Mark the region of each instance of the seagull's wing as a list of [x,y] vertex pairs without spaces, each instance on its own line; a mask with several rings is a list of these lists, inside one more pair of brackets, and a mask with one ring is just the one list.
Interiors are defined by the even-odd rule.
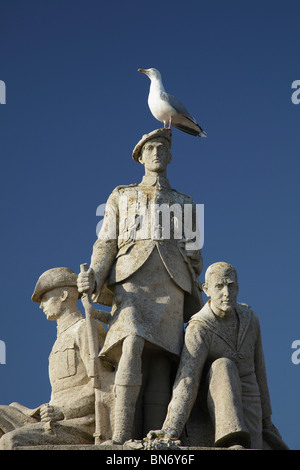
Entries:
[[165,92],[162,92],[160,97],[176,110],[176,112],[183,115],[194,122],[196,125],[196,121],[195,119],[190,113],[184,105],[175,97]]
[[184,105],[175,97],[165,92],[161,92],[161,99],[167,102],[169,105],[173,107],[176,112],[176,115],[172,117],[172,125],[182,131],[192,135],[197,136],[206,137],[206,133],[199,125],[195,119],[190,113]]

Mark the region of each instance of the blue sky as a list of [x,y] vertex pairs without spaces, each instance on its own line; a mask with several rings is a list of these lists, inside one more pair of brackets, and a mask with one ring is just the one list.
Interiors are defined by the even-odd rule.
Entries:
[[150,80],[136,71],[140,67],[155,67],[161,71],[166,90],[182,100],[209,136],[202,140],[173,129],[173,160],[168,170],[171,186],[193,197],[196,203],[205,205],[205,241],[203,249],[204,271],[213,262],[222,260],[230,262],[237,268],[240,284],[239,300],[252,306],[260,318],[274,421],[288,445],[293,449],[300,449],[299,422],[300,365],[292,364],[292,342],[300,339],[299,289],[300,239],[299,206],[299,138],[300,106],[292,103],[292,82],[300,79],[299,52],[299,1],[185,1],[159,2],[74,0],[34,1],[2,0],[0,8],[0,79],[6,83],[6,104],[0,107],[1,191],[1,299],[0,338],[6,345],[6,364],[0,364],[0,404],[16,401],[34,407],[49,400],[48,357],[56,335],[56,324],[48,322],[31,297],[37,279],[46,269],[66,265],[78,273],[81,262],[89,262],[99,220],[95,212],[117,185],[140,182],[144,168],[131,159],[132,150],[142,135],[162,126],[151,116],[147,103]]

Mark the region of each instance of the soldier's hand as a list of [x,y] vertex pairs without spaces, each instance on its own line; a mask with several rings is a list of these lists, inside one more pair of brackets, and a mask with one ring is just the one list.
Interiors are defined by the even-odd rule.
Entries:
[[40,408],[40,413],[41,421],[44,422],[55,421],[59,421],[64,419],[64,417],[63,413],[58,407],[52,406],[47,403],[47,404],[42,405]]
[[78,275],[77,282],[77,287],[79,292],[82,293],[93,292],[95,285],[95,277],[93,269],[89,268],[88,271],[84,272],[80,272]]

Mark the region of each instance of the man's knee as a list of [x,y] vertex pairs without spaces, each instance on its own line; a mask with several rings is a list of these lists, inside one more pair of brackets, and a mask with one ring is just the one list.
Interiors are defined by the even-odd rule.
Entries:
[[217,393],[222,387],[226,389],[231,389],[235,390],[235,393],[241,393],[241,384],[238,369],[235,363],[229,358],[224,357],[216,360],[212,363],[209,371],[207,377],[207,383],[211,393]]
[[224,372],[228,373],[232,373],[236,374],[237,373],[237,369],[236,365],[231,359],[224,357],[217,359],[212,363],[210,370],[212,374],[219,373],[224,373]]
[[229,383],[235,387],[240,388],[240,380],[238,370],[236,365],[231,359],[224,357],[217,359],[212,363],[208,372],[207,379],[208,386],[211,388],[216,386],[219,390],[220,385],[225,386]]
[[125,338],[123,342],[122,349],[122,353],[121,358],[118,365],[115,377],[115,385],[140,386],[142,382],[141,366],[141,362],[142,354],[144,346],[144,339],[138,336],[130,335]]

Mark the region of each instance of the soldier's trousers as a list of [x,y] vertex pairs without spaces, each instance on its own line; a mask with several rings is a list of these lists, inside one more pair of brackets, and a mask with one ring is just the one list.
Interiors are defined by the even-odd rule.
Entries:
[[121,387],[126,388],[131,399],[131,406],[135,415],[135,426],[133,430],[133,437],[138,438],[144,437],[150,429],[157,429],[161,427],[165,418],[169,401],[171,397],[171,376],[172,360],[166,352],[150,344],[141,337],[133,335],[131,335],[124,339],[122,347],[122,353],[115,378],[116,394],[116,405],[118,408],[118,391],[121,395]]
[[237,368],[233,361],[227,358],[221,358],[214,361],[211,366],[207,376],[208,389],[207,402],[209,411],[215,430],[215,445],[222,447],[239,443],[244,446],[258,449],[262,449],[262,416],[260,396],[248,396],[242,393],[241,379],[240,379]]

